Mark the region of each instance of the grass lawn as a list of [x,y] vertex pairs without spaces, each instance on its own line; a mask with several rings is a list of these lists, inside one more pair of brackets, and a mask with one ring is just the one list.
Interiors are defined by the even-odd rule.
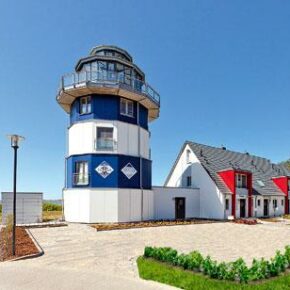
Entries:
[[177,287],[182,289],[193,290],[225,289],[233,290],[240,289],[274,290],[272,289],[283,290],[290,289],[290,275],[282,275],[277,278],[273,278],[263,282],[255,284],[242,284],[225,281],[221,281],[208,278],[202,274],[198,274],[175,267],[150,259],[146,259],[140,256],[137,261],[139,272],[140,277],[146,280],[151,280],[166,284]]

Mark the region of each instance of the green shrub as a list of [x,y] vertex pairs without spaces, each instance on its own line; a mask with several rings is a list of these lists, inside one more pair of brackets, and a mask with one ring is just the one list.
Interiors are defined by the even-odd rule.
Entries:
[[250,280],[254,280],[253,281],[267,278],[270,276],[269,271],[269,262],[262,258],[263,259],[259,260],[254,259],[252,263],[252,267],[250,269],[250,274],[249,272],[250,278]]
[[2,204],[0,204],[0,213],[2,213]]
[[145,247],[144,254],[145,257],[151,257],[164,262],[168,262],[174,264],[175,261],[177,256],[177,251],[171,248],[167,247],[161,248]]
[[62,211],[62,206],[60,205],[46,202],[44,203],[43,204],[43,211]]
[[189,269],[197,271],[200,270],[204,259],[203,260],[203,256],[198,251],[194,251],[189,254],[190,259],[189,264]]

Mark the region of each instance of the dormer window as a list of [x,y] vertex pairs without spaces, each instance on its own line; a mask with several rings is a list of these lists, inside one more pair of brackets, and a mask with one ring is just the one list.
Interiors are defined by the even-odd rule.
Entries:
[[123,115],[130,117],[134,117],[134,105],[133,101],[122,98],[120,100],[120,114]]
[[236,175],[236,187],[239,188],[247,188],[247,176],[248,175],[239,173],[237,174]]
[[91,112],[91,97],[89,96],[85,96],[87,97],[82,97],[80,100],[80,112],[81,116],[83,114],[90,114]]

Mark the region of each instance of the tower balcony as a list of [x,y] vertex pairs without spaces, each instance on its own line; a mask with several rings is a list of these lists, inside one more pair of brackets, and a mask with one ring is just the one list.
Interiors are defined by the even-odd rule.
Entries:
[[147,83],[138,79],[130,77],[124,74],[124,72],[118,72],[106,70],[90,70],[88,71],[83,71],[67,74],[62,76],[60,86],[57,95],[57,100],[61,107],[68,113],[70,113],[71,106],[75,99],[81,96],[93,94],[116,95],[139,102],[148,109],[148,114],[149,122],[159,117],[160,101],[160,95]]

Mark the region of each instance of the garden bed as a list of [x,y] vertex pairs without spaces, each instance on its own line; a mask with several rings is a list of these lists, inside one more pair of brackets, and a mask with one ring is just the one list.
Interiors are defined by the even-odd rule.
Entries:
[[126,229],[143,228],[152,227],[171,226],[182,225],[201,224],[205,224],[217,222],[219,221],[211,220],[193,219],[189,219],[187,220],[163,220],[155,221],[137,222],[115,223],[100,223],[94,224],[91,226],[99,231],[121,230]]
[[3,228],[1,229],[0,236],[0,261],[4,261],[14,259],[39,253],[39,251],[35,245],[31,238],[26,231],[25,228],[17,227],[16,228],[16,254],[14,257],[12,254],[12,233],[11,231],[7,231]]
[[213,279],[200,273],[195,273],[189,270],[185,270],[180,267],[173,266],[167,263],[158,261],[150,258],[139,257],[137,261],[139,275],[142,279],[155,281],[161,283],[188,290],[223,290],[227,289],[234,290],[252,290],[289,289],[290,281],[290,276],[289,272],[281,274],[279,277],[271,278],[265,280],[261,280],[257,282],[251,282],[248,284],[240,284],[235,282]]
[[256,282],[278,276],[290,270],[290,246],[286,246],[284,252],[277,251],[275,256],[269,260],[261,259],[253,259],[252,266],[247,266],[244,260],[240,258],[232,262],[218,262],[212,259],[210,256],[204,257],[198,251],[194,251],[188,254],[180,254],[174,249],[167,247],[145,247],[143,258],[150,258],[154,260],[166,263],[170,265],[179,267],[183,270],[189,270],[194,273],[198,273],[213,279],[227,281],[245,283],[251,282]]

